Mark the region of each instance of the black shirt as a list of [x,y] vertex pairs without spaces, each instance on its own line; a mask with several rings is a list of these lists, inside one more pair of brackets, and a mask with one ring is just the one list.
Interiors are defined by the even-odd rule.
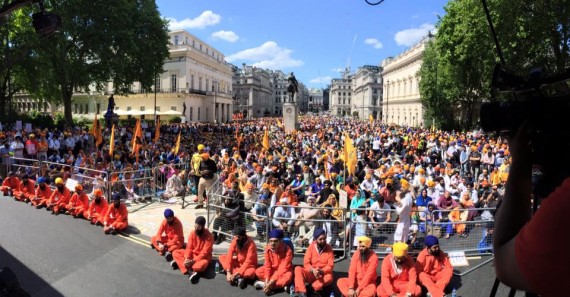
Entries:
[[217,171],[217,167],[216,162],[211,159],[206,159],[208,160],[202,160],[202,162],[200,164],[199,170],[202,171],[207,170],[210,172],[206,174],[202,174],[202,178],[203,177],[206,179],[210,179],[214,177],[214,175]]

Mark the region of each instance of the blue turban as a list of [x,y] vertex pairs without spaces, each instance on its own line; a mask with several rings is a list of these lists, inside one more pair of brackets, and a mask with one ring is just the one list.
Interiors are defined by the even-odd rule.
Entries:
[[284,234],[283,230],[279,229],[274,229],[269,232],[269,236],[270,240],[272,238],[282,239],[284,238]]
[[120,194],[116,193],[112,195],[112,201],[120,201],[121,197]]
[[424,241],[424,242],[427,247],[430,248],[435,245],[439,245],[439,243],[438,238],[432,235],[427,235]]
[[37,183],[45,183],[46,181],[47,180],[43,177],[39,177],[37,181]]
[[326,234],[326,231],[322,228],[317,228],[319,229],[315,229],[313,235],[314,240],[318,239],[321,235]]
[[165,208],[164,215],[165,218],[172,217],[174,216],[174,213],[171,209],[167,208],[166,210]]

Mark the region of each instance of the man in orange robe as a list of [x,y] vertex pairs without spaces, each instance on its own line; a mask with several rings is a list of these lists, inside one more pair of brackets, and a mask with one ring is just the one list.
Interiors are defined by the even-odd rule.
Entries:
[[88,210],[84,213],[84,217],[91,222],[92,225],[96,224],[103,225],[105,216],[107,212],[108,207],[108,203],[106,199],[104,199],[102,191],[100,189],[96,189],[93,194],[94,198],[90,205]]
[[214,241],[212,233],[205,227],[206,223],[206,219],[202,216],[196,217],[194,229],[190,234],[187,241],[186,249],[178,249],[173,252],[173,260],[171,263],[171,267],[175,269],[179,268],[184,275],[189,275],[188,279],[194,284],[197,280],[200,273],[206,270],[212,258],[213,246]]
[[255,243],[251,238],[247,236],[245,227],[236,227],[233,232],[234,233],[234,237],[226,254],[219,257],[219,261],[226,272],[226,276],[227,280],[231,285],[240,287],[243,290],[246,286],[246,280],[254,280],[256,276],[256,270],[258,265],[257,250]]
[[75,192],[72,196],[69,202],[65,207],[66,213],[71,215],[76,218],[83,217],[84,212],[88,209],[89,205],[89,198],[83,190],[83,186],[79,184],[75,186]]
[[69,190],[64,185],[63,178],[56,178],[55,183],[57,188],[53,191],[46,208],[48,210],[52,210],[52,214],[58,215],[62,211],[63,211],[71,198],[71,194]]
[[26,174],[22,175],[22,179],[18,187],[18,188],[13,191],[14,199],[24,202],[29,202],[31,197],[33,197],[35,193],[35,181],[30,179],[29,180],[29,175]]
[[414,260],[407,253],[408,245],[402,242],[396,242],[392,248],[393,252],[384,258],[381,268],[381,282],[377,289],[377,296],[381,297],[406,296],[412,296],[417,297],[421,296],[421,289],[417,284],[417,274]]
[[37,181],[38,186],[35,190],[35,195],[31,198],[31,202],[35,207],[39,209],[40,208],[47,205],[47,203],[51,196],[52,192],[51,188],[46,184],[46,179],[43,177],[39,177]]
[[167,208],[164,212],[164,216],[165,218],[162,222],[155,236],[151,237],[151,242],[152,248],[156,249],[160,255],[164,255],[166,260],[169,262],[173,261],[172,252],[178,249],[182,249],[184,242],[183,226],[180,220],[176,217],[171,209]]
[[304,265],[295,267],[295,289],[299,297],[306,297],[307,292],[305,283],[310,283],[316,292],[320,292],[323,288],[333,283],[333,276],[332,272],[334,265],[334,256],[332,248],[326,241],[328,236],[323,228],[314,229],[313,236],[313,241],[309,246],[304,256]]
[[12,196],[13,194],[12,192],[16,190],[19,187],[20,181],[19,179],[13,171],[8,172],[8,177],[3,180],[2,185],[0,188],[0,192],[1,190],[5,196]]
[[121,201],[119,194],[113,194],[112,199],[112,204],[108,206],[107,212],[105,216],[103,221],[105,234],[115,234],[119,231],[126,229],[128,226],[128,211],[125,205]]
[[337,282],[337,286],[342,295],[346,297],[371,297],[375,295],[378,261],[378,257],[370,248],[372,241],[369,237],[364,236],[360,236],[357,238],[358,246],[358,251],[353,256],[349,268],[348,278],[340,278]]
[[453,269],[450,263],[448,256],[440,250],[438,238],[432,235],[428,235],[425,239],[426,248],[420,252],[416,262],[416,267],[418,274],[420,284],[424,286],[432,297],[441,297],[445,295],[444,290],[451,280],[453,273]]
[[264,255],[265,257],[265,264],[261,267],[257,268],[256,273],[258,280],[255,284],[256,289],[262,289],[268,295],[277,289],[289,286],[293,281],[293,267],[292,263],[293,255],[293,250],[283,242],[284,234],[283,230],[279,229],[273,229],[269,234],[269,242],[265,249]]

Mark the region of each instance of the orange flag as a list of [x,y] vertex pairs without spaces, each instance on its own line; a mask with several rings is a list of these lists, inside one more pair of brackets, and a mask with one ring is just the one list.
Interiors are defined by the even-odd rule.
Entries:
[[179,131],[178,137],[176,143],[175,150],[174,148],[175,152],[173,153],[178,154],[180,145],[181,137],[181,131]]
[[156,122],[156,126],[155,133],[154,141],[155,143],[158,142],[158,141],[160,137],[160,122],[159,118]]
[[138,136],[139,140],[142,140],[142,133],[140,119],[137,119],[136,128],[135,126],[135,131],[132,138],[132,152],[136,154],[137,154],[138,150],[140,145],[136,142]]
[[110,147],[109,154],[112,158],[113,157],[114,145],[114,137],[115,127],[113,123],[111,134],[110,143]]
[[345,137],[344,154],[344,159],[348,173],[351,175],[355,174],[357,162],[358,162],[357,159],[356,150],[353,143],[352,138],[351,140],[348,134],[349,133],[345,133]]
[[270,146],[269,141],[269,132],[267,128],[264,133],[264,135],[262,143],[263,147],[267,150],[269,150]]
[[99,147],[103,142],[103,137],[102,128],[98,120],[97,121],[97,116],[95,116],[95,119],[97,123],[97,130],[96,143],[96,147]]

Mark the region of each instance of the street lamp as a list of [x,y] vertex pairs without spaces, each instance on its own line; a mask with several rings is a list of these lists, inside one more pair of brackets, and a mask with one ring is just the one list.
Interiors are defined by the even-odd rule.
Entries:
[[214,96],[214,124],[218,123],[217,122],[218,115],[217,104],[217,89],[216,91],[218,81],[213,80]]
[[389,105],[388,106],[389,100],[389,94],[390,86],[390,82],[391,81],[387,80],[386,97],[386,123],[390,122],[389,121],[388,111]]

